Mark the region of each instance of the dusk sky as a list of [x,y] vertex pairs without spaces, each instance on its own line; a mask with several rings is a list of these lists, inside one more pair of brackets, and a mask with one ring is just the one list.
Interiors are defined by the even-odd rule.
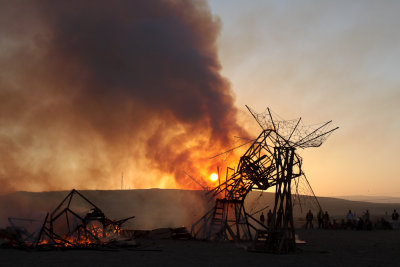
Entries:
[[209,157],[231,147],[233,136],[256,137],[261,129],[246,109],[245,104],[261,113],[268,107],[285,119],[301,118],[306,125],[333,120],[332,127],[339,127],[320,148],[307,148],[299,153],[304,159],[303,168],[316,194],[322,196],[366,195],[400,196],[400,178],[397,170],[400,132],[400,1],[237,1],[233,0],[175,1],[4,1],[0,2],[0,170],[0,193],[22,190],[119,189],[123,172],[125,188],[175,188],[198,189],[198,185],[185,175],[185,171],[200,179],[207,179],[220,163],[208,161]]
[[246,104],[261,112],[268,106],[285,119],[300,117],[309,124],[331,120],[339,127],[320,148],[308,148],[301,153],[304,159],[304,170],[317,195],[331,196],[352,195],[381,195],[400,196],[400,179],[398,171],[400,142],[400,38],[399,1],[245,1],[211,0],[210,5],[213,13],[221,18],[222,30],[217,44],[224,75],[229,79],[236,97],[236,105],[243,109]]

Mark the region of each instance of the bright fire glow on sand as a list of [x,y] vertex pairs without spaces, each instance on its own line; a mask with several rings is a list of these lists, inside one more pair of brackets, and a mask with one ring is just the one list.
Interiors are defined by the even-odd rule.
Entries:
[[218,174],[214,173],[213,172],[210,176],[210,180],[214,182],[218,180]]

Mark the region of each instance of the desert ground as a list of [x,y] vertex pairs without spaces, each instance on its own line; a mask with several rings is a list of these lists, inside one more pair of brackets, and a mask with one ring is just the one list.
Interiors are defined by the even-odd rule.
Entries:
[[400,258],[400,231],[374,230],[370,231],[334,230],[307,230],[301,229],[297,231],[300,239],[305,240],[306,244],[297,244],[298,251],[292,254],[282,255],[249,252],[245,250],[244,246],[229,242],[209,242],[189,240],[185,241],[179,240],[143,240],[143,247],[136,250],[129,250],[125,249],[105,251],[72,250],[58,251],[25,251],[13,249],[0,249],[1,266],[262,266],[266,265],[275,266],[399,266]]
[[[306,242],[297,245],[297,252],[285,255],[279,255],[251,252],[246,249],[250,244],[237,244],[233,242],[208,242],[204,241],[160,239],[155,240],[143,239],[136,240],[138,247],[132,248],[85,250],[57,250],[47,251],[8,249],[0,249],[1,266],[166,266],[260,266],[264,265],[281,266],[400,266],[400,230],[342,230],[306,229],[302,227],[305,212],[314,205],[303,203],[302,209],[296,208],[295,213],[298,239]],[[116,219],[133,215],[137,217],[125,227],[132,229],[152,229],[164,227],[188,227],[213,205],[207,199],[202,191],[172,190],[149,189],[148,190],[112,191],[82,191],[84,195],[101,208],[109,216]],[[8,217],[40,218],[47,211],[52,211],[68,192],[44,192],[40,193],[20,192],[0,196],[0,219],[1,227],[6,227]],[[332,198],[319,198],[322,208],[330,212],[332,218],[340,220],[350,208],[359,215],[368,208],[373,219],[384,217],[389,220],[391,211],[400,205],[393,203],[380,203],[358,202]],[[260,193],[253,193],[248,199],[247,210],[256,210],[272,202],[272,194],[265,193],[260,198]]]

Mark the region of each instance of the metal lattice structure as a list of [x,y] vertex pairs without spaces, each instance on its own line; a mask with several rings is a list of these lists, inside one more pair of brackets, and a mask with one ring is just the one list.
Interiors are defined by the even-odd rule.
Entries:
[[[35,246],[70,247],[79,248],[85,248],[94,247],[105,244],[114,238],[119,236],[122,224],[136,217],[133,216],[120,220],[112,220],[107,217],[100,208],[75,189],[73,189],[56,208],[52,213],[48,213],[44,221],[38,237]],[[83,215],[78,211],[73,209],[71,205],[74,199],[77,199],[86,205],[91,211]]]
[[[227,168],[226,181],[210,191],[211,195],[217,199],[214,207],[192,226],[192,235],[196,238],[211,240],[222,239],[239,241],[256,239],[260,236],[264,236],[265,240],[262,245],[262,249],[279,253],[295,250],[295,232],[293,222],[292,180],[304,176],[302,169],[302,159],[296,152],[298,148],[319,147],[336,128],[330,128],[331,121],[319,125],[307,126],[302,124],[301,118],[294,120],[281,120],[278,115],[273,115],[269,108],[263,113],[257,113],[246,106],[263,130],[241,157],[236,169]],[[244,202],[248,193],[253,190],[265,190],[275,186],[275,198],[271,224],[266,226],[245,211]]]

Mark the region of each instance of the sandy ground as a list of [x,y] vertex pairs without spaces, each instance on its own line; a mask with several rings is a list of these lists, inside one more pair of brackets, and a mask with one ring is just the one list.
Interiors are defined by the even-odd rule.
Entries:
[[307,230],[301,229],[297,231],[299,238],[304,240],[308,243],[298,245],[298,252],[286,255],[277,255],[261,253],[248,252],[240,246],[227,242],[216,242],[169,240],[142,241],[142,251],[136,251],[124,249],[113,251],[97,251],[77,250],[55,251],[25,251],[10,249],[0,249],[1,266],[130,266],[259,266],[267,265],[278,266],[400,266],[400,231],[387,231],[383,230],[363,231],[339,230]]

